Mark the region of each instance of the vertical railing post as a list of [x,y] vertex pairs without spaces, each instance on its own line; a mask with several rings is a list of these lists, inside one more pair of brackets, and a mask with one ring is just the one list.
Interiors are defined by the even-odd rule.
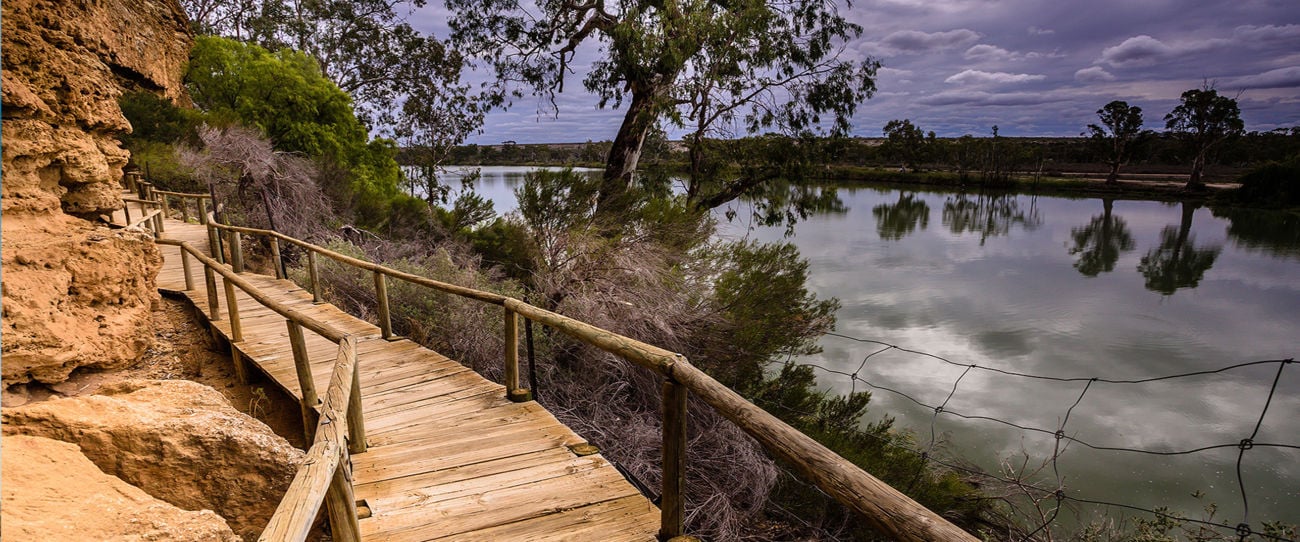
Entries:
[[349,344],[349,348],[355,359],[351,382],[351,390],[346,414],[348,434],[348,450],[350,454],[360,454],[366,452],[368,445],[366,441],[359,377],[360,373],[360,361],[357,355],[355,342],[350,338],[344,340]]
[[183,222],[188,223],[190,215],[189,214],[189,205],[188,203],[190,198],[183,196],[179,198],[180,203]]
[[169,198],[167,194],[159,194],[164,218],[170,214],[170,205]]
[[346,453],[340,451],[343,457],[335,471],[334,476],[326,493],[325,504],[330,519],[331,539],[340,542],[360,542],[359,522],[355,505],[355,497],[352,486],[351,466]]
[[242,332],[242,323],[240,319],[234,284],[228,279],[223,281],[227,303],[227,311],[230,319],[229,323],[231,332],[230,343],[232,360],[238,380],[245,384],[249,382],[248,370],[244,361],[235,344],[243,341]]
[[214,270],[206,264],[204,264],[205,285],[208,299],[209,313],[210,320],[215,322],[221,319],[220,314],[218,296]]
[[321,290],[316,255],[315,251],[308,249],[308,258],[309,274],[313,298],[313,303],[318,304],[322,302]]
[[272,264],[274,267],[274,274],[277,279],[283,279],[287,278],[284,273],[283,262],[277,237],[271,235],[270,240],[270,247],[272,258]]
[[242,237],[239,231],[230,230],[230,235],[231,265],[234,272],[239,273],[244,273],[242,246]]
[[306,442],[313,442],[314,434],[317,424],[317,414],[314,409],[318,402],[318,398],[312,374],[304,336],[300,325],[292,320],[286,320],[293,358],[301,394],[301,406]]
[[663,436],[662,467],[663,479],[660,505],[661,509],[661,524],[659,539],[665,540],[684,535],[684,498],[683,491],[685,483],[687,412],[687,388],[670,378],[663,383]]
[[161,234],[165,231],[164,224],[165,215],[160,212],[154,215],[155,227],[155,237],[161,237]]
[[508,399],[513,402],[525,402],[531,400],[530,394],[527,389],[521,389],[519,385],[518,340],[518,314],[509,307],[504,307],[504,383]]
[[185,291],[192,291],[194,288],[193,278],[192,274],[189,254],[185,247],[178,247],[180,251],[185,282]]
[[374,271],[374,282],[377,295],[377,304],[379,327],[380,325],[382,338],[389,339],[393,337],[388,295],[386,284],[386,276],[382,272]]
[[129,209],[129,202],[124,202],[123,208],[125,220],[124,224],[128,226],[131,222],[131,217]]
[[196,199],[198,203],[199,220],[202,225],[208,225],[208,220],[207,199],[201,197]]

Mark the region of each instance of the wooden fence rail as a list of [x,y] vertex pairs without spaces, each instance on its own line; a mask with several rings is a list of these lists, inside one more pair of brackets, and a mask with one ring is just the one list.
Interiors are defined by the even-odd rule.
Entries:
[[[792,465],[797,472],[839,502],[852,509],[879,531],[899,540],[912,541],[948,540],[974,542],[974,537],[747,400],[690,364],[683,356],[508,297],[401,272],[349,256],[274,231],[218,224],[209,218],[209,228],[235,234],[262,235],[277,243],[289,243],[307,250],[310,281],[314,297],[319,302],[321,289],[316,254],[375,274],[379,318],[385,337],[392,335],[384,276],[505,308],[505,385],[508,398],[517,401],[528,401],[531,393],[519,385],[518,373],[517,334],[518,316],[552,327],[569,336],[663,376],[663,477],[660,537],[665,540],[684,535],[687,397],[693,393],[764,446],[769,452]],[[282,267],[275,249],[273,266]]]
[[[215,274],[222,275],[226,297],[232,352],[237,374],[246,379],[246,368],[234,345],[242,340],[240,319],[235,294],[236,287],[286,319],[297,373],[303,397],[301,406],[310,446],[307,456],[259,540],[269,542],[305,540],[321,507],[325,506],[329,515],[332,540],[348,542],[360,541],[360,533],[351,482],[351,454],[364,453],[366,446],[362,418],[356,338],[272,299],[235,272],[187,243],[166,239],[157,239],[159,244],[179,247],[182,254],[186,288],[192,290],[194,282],[188,262],[192,257],[204,266],[207,291],[213,320],[218,320]],[[317,398],[301,329],[306,328],[340,346],[323,403]]]

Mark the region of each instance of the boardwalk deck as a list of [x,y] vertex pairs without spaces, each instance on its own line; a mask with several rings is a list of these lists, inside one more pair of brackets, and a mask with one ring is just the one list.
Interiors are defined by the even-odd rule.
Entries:
[[[391,341],[380,338],[380,329],[327,304],[313,304],[311,293],[288,281],[246,272],[243,276],[267,294],[337,328],[362,335],[358,343],[361,391],[369,451],[352,457],[356,500],[365,502],[372,515],[360,520],[363,539],[382,541],[471,540],[653,540],[659,525],[659,511],[600,455],[577,456],[567,447],[585,441],[535,402],[515,403],[506,400],[503,386],[488,381],[459,363],[404,339]],[[301,397],[284,319],[242,292],[236,292],[244,339],[233,346],[294,398]],[[192,261],[194,289],[187,292],[177,247],[160,246],[166,262],[158,277],[158,288],[184,295],[211,321],[201,266]],[[307,342],[316,388],[326,389],[337,348],[331,342],[306,331]],[[167,219],[164,236],[208,249],[205,227]],[[220,317],[211,323],[216,332],[230,338],[225,293],[220,294]]]

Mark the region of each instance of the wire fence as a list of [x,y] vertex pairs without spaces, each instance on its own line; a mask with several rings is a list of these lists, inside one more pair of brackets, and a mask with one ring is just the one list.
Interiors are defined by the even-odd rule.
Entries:
[[[806,362],[796,363],[830,374],[848,378],[851,383],[851,392],[857,392],[860,385],[897,396],[932,412],[929,429],[930,443],[922,449],[902,444],[895,439],[878,438],[885,444],[919,456],[921,462],[912,484],[923,475],[928,462],[980,479],[998,482],[1016,488],[1035,502],[1050,501],[1050,509],[1038,524],[1026,527],[1025,540],[1031,540],[1054,523],[1062,507],[1067,503],[1113,507],[1152,515],[1159,518],[1203,527],[1243,541],[1253,536],[1281,542],[1297,542],[1294,538],[1267,531],[1267,522],[1251,521],[1249,493],[1242,472],[1242,463],[1248,451],[1267,448],[1300,450],[1300,444],[1256,441],[1272,404],[1285,369],[1295,363],[1294,358],[1261,360],[1234,364],[1211,370],[1200,370],[1140,379],[1123,379],[1100,377],[1062,377],[1029,373],[975,364],[960,363],[941,356],[880,341],[829,332],[831,337],[875,346],[851,372]],[[1066,432],[1072,414],[1098,385],[1137,385],[1225,373],[1257,366],[1276,366],[1267,396],[1249,435],[1234,441],[1213,442],[1185,449],[1156,449],[1095,443]],[[1058,463],[1067,447],[1074,444],[1094,450],[1161,456],[1182,456],[1222,449],[1237,449],[1235,479],[1242,506],[1242,519],[1235,524],[1170,514],[1168,510],[1081,496],[1066,488]],[[1017,476],[1011,477],[998,475],[943,459],[935,450],[938,439],[937,423],[940,416],[949,416],[965,420],[998,424],[1028,432],[1050,435],[1054,439],[1053,454],[1047,460],[1055,477],[1055,487],[1044,487]],[[1041,427],[982,414],[966,413],[949,408],[949,404],[969,375],[979,372],[1002,377],[1081,384],[1077,395],[1063,398],[1070,403],[1059,423],[1053,427]],[[863,375],[873,357],[893,351],[920,356],[962,369],[942,402],[931,404],[895,387],[871,381]],[[1291,522],[1296,518],[1281,518]]]

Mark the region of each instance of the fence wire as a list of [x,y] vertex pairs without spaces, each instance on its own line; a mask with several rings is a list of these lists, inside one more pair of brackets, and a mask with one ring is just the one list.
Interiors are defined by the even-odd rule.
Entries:
[[[933,412],[930,423],[930,442],[924,449],[918,449],[872,434],[867,435],[890,447],[914,454],[921,459],[917,472],[908,486],[909,490],[922,476],[928,463],[933,463],[963,474],[1016,487],[1031,498],[1052,499],[1055,505],[1042,523],[1028,532],[1023,539],[1030,540],[1052,524],[1065,502],[1112,507],[1150,514],[1157,517],[1229,533],[1242,542],[1252,535],[1280,542],[1298,542],[1293,539],[1263,532],[1251,523],[1248,491],[1242,473],[1242,464],[1247,451],[1257,448],[1300,449],[1300,444],[1256,441],[1285,369],[1296,362],[1293,358],[1260,360],[1234,364],[1211,370],[1193,371],[1139,379],[1117,379],[1098,376],[1068,377],[1034,374],[975,364],[958,363],[945,357],[876,340],[859,338],[837,333],[827,333],[832,337],[878,346],[864,356],[856,369],[850,372],[805,362],[795,362],[829,374],[847,377],[851,383],[851,393],[858,391],[858,384],[898,396]],[[1153,449],[1093,443],[1067,433],[1066,427],[1072,413],[1085,399],[1095,384],[1132,385],[1218,374],[1248,367],[1276,365],[1276,370],[1266,399],[1250,435],[1235,442],[1215,442],[1188,449]],[[1218,449],[1237,448],[1236,479],[1242,505],[1242,520],[1236,524],[1210,521],[1171,514],[1166,510],[1073,495],[1065,489],[1057,462],[1070,444],[1078,444],[1089,449],[1161,456],[1190,455]],[[1029,432],[1051,435],[1055,440],[1050,463],[1056,484],[1054,488],[1046,488],[1021,479],[1004,477],[944,460],[934,452],[938,441],[936,425],[940,414],[967,420],[996,423]],[[959,412],[948,407],[967,375],[977,371],[1017,378],[1083,384],[1058,425],[1052,428],[1038,427],[985,415]],[[941,404],[929,404],[904,391],[871,381],[861,375],[872,358],[891,350],[924,357],[963,369]]]

